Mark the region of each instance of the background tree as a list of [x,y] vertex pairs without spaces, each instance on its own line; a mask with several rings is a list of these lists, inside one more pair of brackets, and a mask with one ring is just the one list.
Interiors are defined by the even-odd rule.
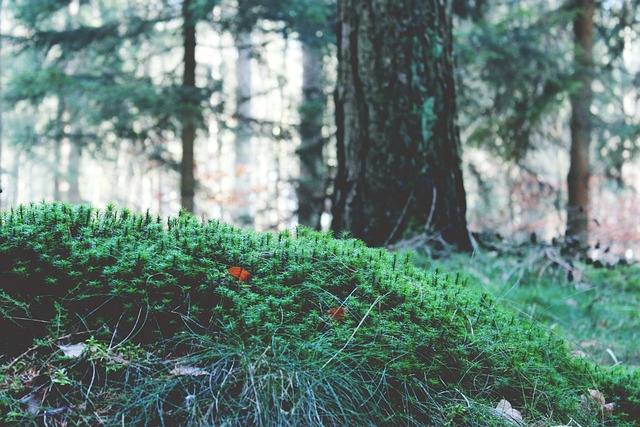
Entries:
[[[189,33],[177,34],[166,24],[180,17],[181,8],[135,3],[112,3],[97,5],[71,1],[55,2],[14,2],[12,9],[15,19],[27,28],[27,34],[9,39],[22,52],[37,52],[39,66],[14,72],[6,96],[11,103],[27,103],[40,112],[40,120],[47,121],[40,138],[27,137],[24,143],[33,147],[43,144],[43,136],[56,143],[65,139],[76,146],[69,153],[78,148],[98,156],[108,157],[128,144],[153,159],[178,170],[180,162],[168,156],[167,137],[185,132],[184,136],[188,141],[192,126],[202,125],[201,112],[215,86],[210,80],[200,87],[192,86],[194,63],[187,64],[187,81],[179,81],[173,77],[173,69],[162,76],[163,70],[147,73],[149,64],[166,54],[166,40],[188,40]],[[200,2],[188,8],[194,20],[202,19],[203,10],[211,9],[211,2]],[[49,112],[52,98],[63,99],[65,111]],[[186,183],[194,182],[186,176]]]
[[570,164],[568,179],[568,195],[566,236],[569,244],[584,247],[588,244],[589,216],[590,204],[589,200],[590,158],[590,146],[592,121],[591,117],[593,72],[594,16],[595,2],[591,0],[577,0],[575,5],[573,25],[574,37],[574,48],[575,80],[579,87],[570,95],[572,112],[570,125],[571,133]]
[[[301,101],[297,112],[299,116],[298,134],[300,138],[300,146],[296,149],[300,170],[295,186],[298,207],[296,212],[298,223],[319,229],[321,215],[325,209],[329,173],[326,163],[325,149],[328,138],[323,132],[323,127],[328,121],[333,122],[328,117],[326,90],[328,86],[324,60],[332,54],[331,47],[335,46],[335,35],[333,27],[335,0],[242,0],[237,3],[238,9],[231,26],[239,49],[238,70],[249,70],[249,50],[254,57],[260,57],[260,46],[254,47],[250,35],[251,29],[261,32],[276,32],[286,39],[294,39],[302,43],[302,74]],[[247,141],[252,131],[254,136],[258,133],[251,126],[250,89],[246,83],[240,86],[235,98],[241,101],[238,111],[237,141]],[[251,154],[247,152],[248,143],[238,145],[236,150],[237,170],[246,172]],[[248,77],[248,73],[242,73],[237,75],[239,83],[242,76]],[[242,190],[236,194],[242,201]],[[248,223],[247,217],[238,223]],[[263,23],[271,23],[271,28]]]
[[[196,128],[194,146],[195,211],[260,229],[290,227],[294,221],[317,227],[329,175],[335,166],[333,104],[325,96],[333,87],[335,56],[333,33],[334,12],[332,0],[260,0],[190,1],[198,33],[194,87],[184,87],[183,2],[113,0],[108,2],[4,0],[2,33],[4,178],[7,188],[1,200],[7,204],[51,198],[56,180],[59,199],[86,201],[98,205],[106,203],[173,214],[181,203],[180,174],[183,123],[192,118]],[[497,0],[456,0],[449,3],[460,17],[456,23],[462,134],[469,214],[472,230],[492,229],[520,239],[538,231],[544,240],[566,234],[571,98],[580,88],[573,56],[575,4],[553,1],[523,1],[508,8]],[[621,2],[604,2],[595,9],[590,161],[592,175],[590,244],[600,239],[608,227],[635,231],[633,207],[638,206],[632,167],[638,148],[637,67],[633,61],[634,40],[639,32],[637,0]],[[394,124],[413,120],[411,113],[429,111],[430,103],[413,101],[438,85],[433,81],[424,90],[416,83],[424,69],[383,73],[402,62],[379,60],[377,69],[365,73],[377,75],[386,114]],[[236,73],[247,75],[242,64],[250,64],[254,90],[248,94],[236,94]],[[409,218],[402,214],[408,198],[395,191],[389,198],[400,212],[387,209],[388,217]],[[396,102],[396,91],[402,84],[417,88],[413,99]],[[241,125],[252,144],[246,151],[232,145]],[[383,160],[370,155],[372,164],[399,163],[391,150]],[[397,219],[388,234],[411,235]],[[250,97],[251,110],[242,114],[235,100]],[[403,44],[398,56],[405,59],[418,43]],[[429,114],[420,114],[419,134],[430,126]],[[240,24],[250,29],[251,41],[241,41]],[[639,238],[620,232],[609,241]],[[236,203],[242,194],[248,195],[249,206]],[[344,184],[348,176],[343,168],[337,182]],[[250,186],[240,188],[239,171]],[[609,207],[619,202],[626,207],[612,212]],[[425,231],[417,220],[409,228]],[[362,10],[385,8],[379,2]],[[412,156],[417,164],[425,162],[420,154]],[[239,48],[251,54],[236,56]],[[397,125],[399,135],[407,129]]]
[[[594,234],[589,240],[586,228],[571,237],[573,217],[582,209],[571,207],[579,197],[589,200],[584,185],[592,185],[598,199],[613,190],[620,196],[631,190],[622,183],[622,167],[634,158],[638,126],[634,126],[632,101],[635,91],[631,80],[637,71],[623,56],[630,54],[628,43],[637,32],[638,13],[631,2],[607,3],[595,8],[591,17],[594,28],[592,44],[597,58],[580,65],[582,52],[573,30],[577,21],[585,18],[579,3],[523,2],[516,8],[503,9],[498,2],[484,2],[484,11],[473,20],[459,20],[457,47],[459,69],[461,117],[465,143],[470,147],[478,147],[491,153],[493,167],[488,167],[485,157],[467,158],[468,182],[480,189],[472,192],[474,212],[494,212],[499,208],[513,212],[509,219],[492,214],[496,221],[494,228],[507,223],[510,230],[521,228],[528,233],[543,230],[539,225],[563,219],[553,230],[547,225],[547,237],[567,234],[567,240],[580,246],[601,238]],[[611,214],[601,205],[596,207],[589,235],[595,233]],[[502,200],[495,181],[490,181],[488,170],[501,170],[502,185],[508,186],[508,199]],[[588,145],[580,144],[579,157],[571,154],[571,140],[581,135]],[[481,221],[488,227],[491,223],[474,215],[473,223]],[[586,90],[590,91],[589,99],[578,100]],[[581,215],[583,226],[589,223],[586,216]],[[577,108],[572,120],[572,100]],[[595,172],[590,181],[583,176]],[[592,134],[584,139],[586,129]],[[592,83],[580,82],[587,77]],[[541,202],[533,207],[536,197]],[[575,126],[580,117],[582,125]],[[594,93],[591,86],[599,88]]]
[[[3,168],[3,155],[4,133],[4,107],[2,102],[0,102],[0,191],[2,190],[4,169]],[[0,0],[0,101],[2,100],[4,95],[3,86],[3,78],[4,76],[2,64],[3,60],[3,42],[1,34],[2,34],[2,27],[4,8],[3,0]],[[3,207],[2,199],[0,196],[0,209],[4,208]]]
[[300,163],[300,176],[297,183],[298,208],[297,212],[299,223],[319,230],[327,190],[326,185],[327,180],[325,162],[323,151],[326,139],[322,134],[327,100],[324,91],[325,75],[323,71],[324,63],[324,54],[322,48],[312,43],[307,42],[303,46],[303,70],[302,103],[299,109],[300,121],[299,129],[301,142],[297,152]]
[[456,124],[456,107],[452,50],[452,21],[445,1],[437,0],[372,1],[357,0],[338,1],[338,84],[336,94],[336,109],[338,160],[332,227],[336,230],[347,230],[370,245],[386,245],[416,233],[437,233],[444,241],[465,249],[470,247],[465,218],[466,208],[460,161],[459,133]]
[[334,2],[302,1],[297,0],[298,9],[305,14],[304,24],[297,23],[295,28],[302,44],[303,64],[302,89],[302,102],[298,110],[300,118],[300,146],[297,150],[300,166],[300,175],[296,188],[298,203],[297,213],[300,224],[317,229],[321,228],[321,218],[324,211],[328,188],[329,174],[325,153],[328,139],[323,130],[327,122],[327,97],[325,93],[327,85],[327,73],[324,66],[325,60],[330,55],[329,42],[333,46],[335,36],[331,23],[335,18],[333,12]]
[[198,110],[198,100],[193,96],[196,86],[196,59],[195,55],[196,47],[196,17],[194,11],[195,3],[190,0],[183,0],[182,9],[183,26],[182,30],[184,55],[183,60],[183,87],[184,91],[181,105],[183,109],[181,136],[182,145],[181,176],[181,204],[184,209],[190,212],[194,212],[195,179],[194,170],[194,144],[196,136],[196,124],[198,120],[194,117]]

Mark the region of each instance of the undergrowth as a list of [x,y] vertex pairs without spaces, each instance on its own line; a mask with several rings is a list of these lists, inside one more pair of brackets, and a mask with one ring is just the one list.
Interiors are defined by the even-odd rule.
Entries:
[[520,316],[530,318],[565,336],[573,352],[590,358],[602,366],[612,366],[618,364],[640,368],[640,272],[640,265],[624,263],[607,264],[596,260],[581,260],[564,257],[560,247],[542,243],[517,245],[506,241],[498,248],[486,249],[480,248],[471,255],[452,253],[434,260],[418,251],[414,259],[416,265],[425,268],[436,263],[442,268],[464,270],[468,287],[490,293],[498,303],[514,311]]
[[[640,416],[640,374],[620,366],[606,369],[571,354],[563,338],[535,322],[520,318],[499,307],[488,294],[469,290],[461,275],[415,268],[408,256],[365,247],[360,241],[299,229],[294,233],[258,233],[238,229],[216,221],[203,221],[186,214],[168,220],[109,207],[104,211],[62,204],[39,204],[17,208],[0,216],[0,354],[0,422],[4,425],[156,425],[296,426],[347,425],[503,426],[526,425],[632,426]],[[612,412],[591,394],[594,389],[615,406]],[[500,401],[507,401],[521,417],[505,410]]]

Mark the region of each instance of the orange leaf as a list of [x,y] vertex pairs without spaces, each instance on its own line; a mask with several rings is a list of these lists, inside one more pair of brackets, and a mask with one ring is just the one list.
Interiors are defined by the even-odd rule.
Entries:
[[247,270],[241,267],[237,266],[233,266],[228,269],[228,272],[234,277],[244,282],[250,279],[251,275]]
[[338,321],[342,319],[346,313],[347,312],[346,308],[342,307],[331,308],[327,313],[327,315],[332,319],[336,321]]

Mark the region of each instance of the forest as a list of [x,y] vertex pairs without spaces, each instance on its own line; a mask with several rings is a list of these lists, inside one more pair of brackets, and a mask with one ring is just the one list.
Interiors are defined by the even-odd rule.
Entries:
[[0,425],[529,426],[636,426],[640,419],[640,6],[635,0],[0,0],[0,393]]

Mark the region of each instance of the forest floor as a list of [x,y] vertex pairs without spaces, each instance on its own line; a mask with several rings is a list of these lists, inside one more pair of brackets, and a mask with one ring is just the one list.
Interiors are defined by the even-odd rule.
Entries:
[[571,262],[561,255],[559,249],[548,245],[525,245],[508,247],[496,250],[479,250],[471,254],[450,254],[435,260],[417,252],[414,260],[417,266],[463,272],[466,276],[470,287],[489,292],[495,299],[507,308],[541,323],[559,335],[565,337],[575,354],[591,358],[602,366],[612,366],[618,364],[640,367],[640,264],[622,264],[608,265],[597,262]]
[[640,416],[640,327],[640,267],[577,262],[565,257],[557,247],[546,245],[515,245],[504,243],[474,253],[432,257],[414,248],[413,266],[410,255],[365,246],[362,242],[301,228],[294,233],[257,233],[185,214],[165,220],[110,207],[102,212],[86,206],[41,203],[0,214],[0,332],[0,425],[118,425],[245,426],[330,425],[539,426],[580,425],[584,427],[635,427]]

